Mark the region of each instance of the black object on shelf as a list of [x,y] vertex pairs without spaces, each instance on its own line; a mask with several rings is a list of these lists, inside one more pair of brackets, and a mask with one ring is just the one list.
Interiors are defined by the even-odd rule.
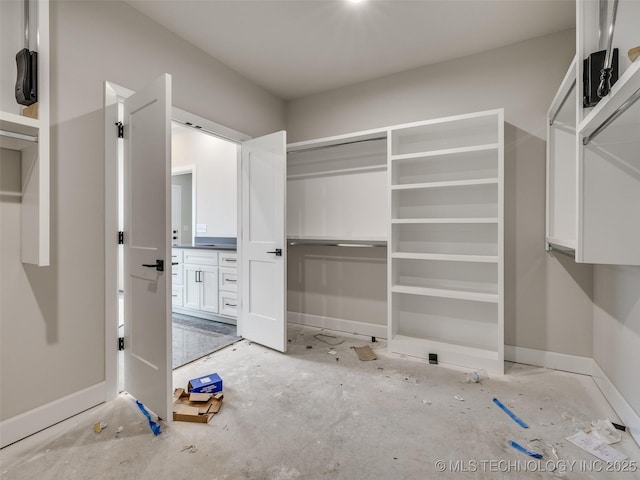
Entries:
[[[606,49],[591,54],[583,61],[583,107],[593,107],[602,99],[598,94],[598,89],[601,82],[602,71],[605,66]],[[609,83],[612,87],[618,79],[618,50],[616,47],[613,51],[613,55]]]

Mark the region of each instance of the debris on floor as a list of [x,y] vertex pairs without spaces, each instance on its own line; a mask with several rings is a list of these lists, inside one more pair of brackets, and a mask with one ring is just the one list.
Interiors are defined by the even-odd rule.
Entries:
[[307,345],[306,348],[308,349],[312,349],[313,348],[312,345]]
[[181,452],[189,451],[187,452],[191,453],[196,453],[198,450],[196,446],[197,445],[186,445],[181,450]]
[[538,459],[543,458],[543,455],[539,453],[535,452],[532,451],[525,448],[516,442],[510,439],[509,443],[512,447],[521,452],[533,458],[537,458]]
[[484,370],[478,370],[480,371],[475,371],[467,373],[466,378],[467,376],[467,383],[482,383],[482,381],[488,379],[488,375],[486,371]]
[[94,424],[93,429],[96,434],[101,433],[102,430],[106,429],[108,425],[106,423],[98,422]]
[[493,402],[500,408],[518,424],[523,428],[529,428],[527,424],[519,418],[504,405],[501,401],[494,397]]
[[362,361],[369,361],[378,359],[376,355],[368,344],[364,346],[356,347],[354,346],[352,347],[355,351],[358,357]]
[[338,337],[331,335],[319,333],[313,336],[318,340],[331,346],[335,346],[343,343],[345,339],[339,339]]
[[605,441],[588,434],[581,430],[572,436],[565,438],[570,442],[595,456],[601,460],[611,463],[621,462],[627,459],[628,456],[608,445]]
[[219,412],[223,401],[223,394],[219,392],[214,394],[208,393],[190,393],[181,388],[174,390],[173,405],[173,421],[180,421],[202,423],[208,423],[215,414]]
[[454,398],[455,399],[459,401],[464,401],[464,398],[463,397],[459,395],[455,395]]
[[212,394],[223,391],[223,382],[220,376],[216,372],[208,375],[203,376],[189,380],[187,389],[189,393],[208,393]]
[[608,420],[604,419],[604,420],[593,421],[590,426],[585,428],[584,432],[601,440],[607,443],[608,445],[619,442],[621,439],[621,432],[615,428],[613,424]]
[[331,348],[328,352],[328,354],[332,355],[336,355],[338,353],[335,349]]
[[152,431],[155,436],[159,435],[161,432],[161,428],[159,424],[157,423],[152,419],[150,414],[146,409],[142,403],[137,400],[136,399],[136,404],[144,415],[148,418],[149,425]]

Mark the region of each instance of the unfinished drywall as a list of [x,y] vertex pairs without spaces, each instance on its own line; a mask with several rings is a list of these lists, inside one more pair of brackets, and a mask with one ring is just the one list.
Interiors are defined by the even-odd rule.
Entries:
[[640,363],[640,267],[628,266],[596,265],[594,269],[594,359],[638,416],[640,416],[640,385],[637,368]]
[[[88,2],[51,2],[51,266],[42,268],[16,263],[19,228],[5,228],[5,214],[2,219],[2,232],[8,239],[2,242],[0,255],[10,260],[13,270],[6,274],[3,263],[0,293],[2,335],[0,393],[0,420],[5,420],[105,381],[104,325],[105,315],[104,254],[104,82],[108,80],[136,91],[164,72],[172,73],[174,105],[250,135],[260,135],[283,129],[284,107],[282,102],[148,19],[126,4],[118,1],[92,1]],[[14,207],[3,204],[9,222],[16,223]]]
[[433,118],[503,107],[506,121],[505,138],[507,152],[505,197],[506,271],[505,344],[526,348],[588,357],[592,356],[592,267],[552,256],[544,251],[545,220],[545,113],[575,53],[575,32],[571,30],[523,42],[483,53],[414,70],[288,102],[287,107],[287,131],[292,142]]

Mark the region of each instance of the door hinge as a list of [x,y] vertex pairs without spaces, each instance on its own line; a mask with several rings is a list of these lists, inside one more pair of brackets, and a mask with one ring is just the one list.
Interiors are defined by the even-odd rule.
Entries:
[[118,138],[124,138],[124,124],[121,122],[116,122],[115,125],[117,126]]
[[118,342],[118,351],[123,351],[124,349],[124,337],[119,337]]
[[123,231],[119,231],[118,234],[118,243],[119,245],[123,245],[124,243],[124,233]]

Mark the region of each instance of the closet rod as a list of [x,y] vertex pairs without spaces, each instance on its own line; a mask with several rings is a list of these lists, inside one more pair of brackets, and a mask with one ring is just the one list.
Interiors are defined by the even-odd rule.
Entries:
[[583,139],[583,145],[587,145],[595,138],[608,126],[633,105],[640,97],[640,88],[621,105],[606,119],[589,135],[585,136]]
[[574,251],[567,249],[558,247],[553,244],[549,243],[548,246],[550,252],[557,253],[575,259],[575,251]]
[[342,247],[365,248],[386,247],[386,242],[368,242],[348,243],[338,242],[316,241],[288,241],[288,246],[319,246]]
[[367,139],[356,140],[347,142],[337,143],[327,145],[312,147],[301,149],[289,152],[286,154],[293,154],[301,152],[306,152],[313,151],[341,146],[362,143],[366,142],[375,141],[386,140],[387,136],[386,135],[382,137],[378,137]]
[[0,136],[4,136],[21,140],[23,140],[37,143],[38,141],[38,137],[24,134],[17,133],[12,131],[0,130]]
[[554,122],[560,111],[569,97],[573,90],[576,84],[576,80],[574,79],[570,88],[568,89],[559,105],[557,107],[552,114],[549,120],[549,125],[553,125]]

